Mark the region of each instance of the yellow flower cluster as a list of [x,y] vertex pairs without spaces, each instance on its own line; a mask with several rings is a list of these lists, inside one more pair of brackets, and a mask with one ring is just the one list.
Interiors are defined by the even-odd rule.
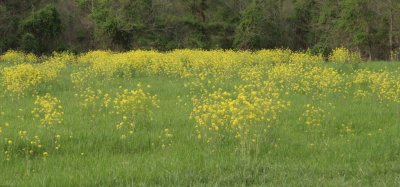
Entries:
[[104,60],[105,57],[107,59],[110,55],[114,54],[110,51],[90,51],[86,53],[82,55],[80,55],[77,59],[77,63],[84,64],[90,64],[90,63],[99,61]]
[[362,95],[367,95],[367,93],[371,92],[375,94],[381,101],[389,101],[397,103],[400,103],[400,79],[398,71],[384,71],[374,72],[367,70],[360,70],[355,73],[354,79],[352,83],[359,87],[358,93],[365,93]]
[[87,109],[91,109],[92,112],[101,112],[104,108],[108,108],[111,102],[111,98],[109,94],[105,93],[105,94],[100,90],[99,89],[95,91],[90,87],[87,87],[82,93],[78,95],[78,94],[75,96],[79,96],[81,101],[80,103],[83,108]]
[[5,157],[5,160],[10,161],[12,159],[13,147],[14,147],[13,144],[14,143],[12,139],[6,138],[4,138],[4,142],[2,143],[3,145],[3,153]]
[[14,94],[19,95],[23,95],[26,91],[30,90],[34,90],[37,86],[43,83],[51,81],[57,78],[59,73],[65,66],[65,61],[64,56],[55,56],[50,58],[43,63],[34,65],[30,64],[20,64],[13,66],[4,68],[2,71],[3,79],[3,84],[7,90]]
[[358,63],[362,61],[361,58],[361,56],[359,52],[353,52],[345,48],[335,48],[329,56],[329,60],[330,62],[339,63]]
[[121,92],[117,94],[113,102],[114,106],[113,109],[113,113],[119,117],[120,121],[116,126],[116,128],[121,134],[121,139],[125,139],[134,133],[136,127],[142,123],[146,123],[146,120],[152,119],[153,113],[152,108],[159,108],[159,100],[157,99],[157,95],[152,95],[146,92],[140,88],[140,84],[138,84],[139,89],[135,90],[130,90],[126,89]]
[[206,140],[207,142],[216,141],[222,138],[226,138],[235,137],[241,143],[256,142],[259,137],[268,130],[276,119],[280,110],[289,106],[289,103],[282,100],[279,96],[279,90],[270,82],[264,82],[261,84],[251,84],[238,86],[233,94],[229,92],[220,89],[212,93],[203,96],[199,98],[193,97],[193,104],[194,107],[191,116],[196,122],[196,127],[198,134],[198,138]]
[[[2,67],[1,80],[5,90],[18,95],[24,94],[29,90],[34,90],[44,83],[49,84],[59,76],[71,70],[70,78],[76,98],[79,102],[81,110],[87,112],[93,120],[100,121],[107,116],[107,121],[116,120],[110,123],[116,126],[115,130],[121,139],[126,139],[134,134],[138,127],[142,127],[153,117],[153,113],[159,105],[158,97],[149,93],[138,84],[137,89],[131,90],[127,89],[114,92],[108,91],[106,93],[99,89],[98,85],[129,79],[136,76],[163,76],[181,79],[188,94],[176,97],[179,104],[185,102],[185,106],[193,105],[190,117],[195,123],[196,137],[209,143],[224,140],[238,142],[242,145],[253,145],[265,140],[279,117],[282,110],[289,108],[290,103],[285,100],[299,96],[311,97],[314,104],[305,105],[303,114],[298,114],[301,120],[310,127],[322,126],[329,115],[329,108],[317,102],[329,100],[328,94],[361,98],[373,95],[383,101],[400,103],[400,71],[388,70],[375,71],[363,69],[348,74],[339,69],[343,66],[324,63],[323,55],[315,55],[305,52],[294,52],[289,50],[277,49],[275,50],[247,51],[215,50],[211,51],[199,50],[176,50],[163,53],[155,51],[144,51],[140,50],[118,53],[107,51],[93,51],[77,56],[67,53],[54,53],[51,57],[40,57],[40,64],[38,59],[23,53],[10,51],[1,57],[0,61],[10,62]],[[49,135],[31,131],[27,132],[22,128],[16,126],[12,134],[4,127],[0,127],[0,134],[9,133],[1,139],[6,148],[6,155],[10,155],[18,149],[15,144],[21,142],[29,146],[24,151],[34,150],[35,154],[45,157],[52,153],[50,149],[42,148],[49,136],[56,150],[60,148],[60,135],[56,134],[53,127],[62,122],[63,114],[60,100],[47,94],[36,98],[35,107],[32,112],[36,119],[39,119],[42,126],[52,128],[40,128],[53,133]],[[338,48],[330,55],[329,61],[337,63],[355,63],[361,60],[360,55],[343,48]],[[170,129],[164,129],[160,136],[161,147],[165,149],[171,145],[173,136]],[[192,103],[187,104],[183,97],[188,99],[192,97]]]
[[305,120],[305,123],[310,126],[321,126],[322,123],[326,116],[326,111],[319,106],[311,105],[312,104],[307,104],[305,108],[307,108],[306,109],[302,116]]
[[77,62],[81,64],[90,64],[92,71],[96,74],[108,77],[115,76],[131,76],[139,74],[152,75],[163,75],[178,76],[186,78],[191,77],[197,77],[198,74],[202,73],[208,76],[212,76],[216,81],[223,81],[236,76],[241,69],[248,67],[253,67],[257,66],[263,68],[276,64],[286,64],[290,63],[303,64],[314,64],[324,62],[321,55],[316,56],[306,53],[295,53],[289,50],[279,50],[263,50],[255,52],[245,51],[215,50],[211,51],[195,50],[175,50],[170,52],[162,53],[154,51],[132,51],[121,53],[114,53],[107,51],[91,51],[78,57]]
[[60,72],[60,71],[66,67],[66,63],[73,61],[75,57],[73,55],[66,53],[54,53],[53,56],[46,60],[44,62],[37,66],[37,68],[44,76],[44,81],[47,82],[56,79]]
[[50,128],[54,126],[54,125],[61,124],[63,120],[63,109],[61,105],[61,103],[59,99],[47,93],[45,96],[37,96],[35,103],[36,107],[32,110],[32,114],[36,117],[35,118],[39,119],[41,124],[43,127]]
[[159,138],[161,142],[161,148],[164,149],[165,149],[172,146],[172,141],[173,135],[170,129],[166,128],[167,129],[164,129],[159,137]]
[[2,73],[3,75],[3,84],[7,90],[17,95],[23,95],[23,94],[26,90],[30,90],[36,88],[36,85],[37,86],[43,82],[44,78],[44,76],[41,71],[34,67],[33,65],[29,64],[22,64],[11,67],[4,68]]
[[336,93],[341,91],[342,84],[344,81],[343,75],[339,74],[335,69],[331,68],[325,68],[318,66],[311,66],[300,64],[294,63],[289,64],[280,64],[275,66],[268,71],[268,78],[273,81],[279,83],[282,88],[291,91],[299,93],[312,94],[319,94]]
[[90,84],[89,79],[91,75],[89,71],[87,70],[84,70],[76,72],[70,74],[71,81],[73,84],[75,89],[77,89],[79,91],[84,90]]
[[[37,96],[35,103],[35,106],[31,112],[33,116],[33,119],[39,119],[41,125],[35,126],[30,125],[28,130],[26,130],[27,119],[16,116],[19,121],[12,125],[6,122],[4,128],[1,126],[0,138],[0,146],[4,151],[5,160],[11,160],[13,157],[22,156],[27,159],[32,159],[42,155],[45,159],[49,155],[49,151],[53,150],[58,151],[61,147],[61,135],[56,133],[55,125],[61,123],[63,116],[62,107],[59,100],[49,94],[45,94],[44,96]],[[22,112],[22,109],[18,110]]]
[[[9,161],[14,157],[21,156],[30,159],[40,156],[46,153],[46,158],[48,155],[48,150],[53,145],[55,150],[59,150],[61,146],[60,142],[61,136],[57,134],[54,137],[54,139],[48,138],[45,137],[51,137],[47,129],[38,129],[33,133],[29,133],[25,130],[19,130],[14,136],[15,130],[14,132],[15,128],[22,128],[19,126],[15,126],[14,129],[10,128],[7,128],[7,131],[4,136],[5,136],[4,140],[3,145],[5,160]],[[6,138],[8,137],[14,137],[12,138]]]
[[6,62],[14,64],[31,63],[39,62],[38,61],[38,57],[31,53],[27,53],[29,54],[23,52],[10,50],[11,51],[8,51],[4,54],[0,56],[0,61]]
[[50,58],[49,57],[49,61],[57,62],[61,64],[73,64],[77,62],[77,58],[74,54],[67,52],[60,52],[62,53],[57,52],[53,52]]
[[19,138],[20,145],[21,144],[25,146],[21,149],[25,154],[25,155],[34,156],[39,154],[45,152],[45,148],[39,136],[35,135],[36,136],[30,137],[27,132],[28,131],[20,131],[18,132]]

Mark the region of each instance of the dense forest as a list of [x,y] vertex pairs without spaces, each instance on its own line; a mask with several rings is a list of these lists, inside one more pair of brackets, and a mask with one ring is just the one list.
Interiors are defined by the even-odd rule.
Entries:
[[10,49],[15,49],[38,53],[48,53],[52,51],[67,50],[74,52],[81,52],[94,49],[109,49],[121,51],[136,49],[156,49],[161,51],[182,48],[221,49],[243,49],[288,48],[294,50],[308,50],[315,52],[329,53],[333,48],[344,47],[360,52],[365,59],[379,59],[394,60],[399,58],[400,44],[400,0],[394,0],[17,0],[0,0],[0,53]]

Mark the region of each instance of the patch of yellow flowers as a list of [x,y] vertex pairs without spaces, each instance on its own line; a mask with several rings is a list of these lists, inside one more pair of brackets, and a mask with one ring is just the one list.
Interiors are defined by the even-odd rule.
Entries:
[[103,91],[99,90],[100,89],[94,90],[90,87],[85,88],[80,94],[75,94],[80,98],[81,102],[80,103],[83,109],[90,109],[91,112],[96,113],[100,112],[106,108],[108,108],[111,102],[111,98],[109,94],[105,93],[103,95]]
[[343,75],[339,74],[335,69],[331,68],[322,68],[324,67],[306,65],[299,63],[293,63],[289,64],[280,64],[275,66],[268,71],[268,79],[278,83],[282,89],[293,92],[298,93],[313,94],[317,94],[324,95],[330,93],[337,93],[341,91],[343,86],[344,79]]
[[277,119],[279,112],[283,109],[287,108],[290,104],[280,98],[279,91],[272,82],[267,81],[260,84],[250,84],[237,86],[234,92],[232,93],[218,89],[217,91],[204,95],[199,98],[195,97],[192,99],[194,108],[192,112],[191,117],[196,121],[196,129],[198,138],[209,142],[216,141],[220,141],[221,139],[233,137],[242,144],[246,144],[251,142],[256,143],[258,139],[262,137],[274,123]]
[[53,150],[51,149],[58,150],[61,148],[61,135],[57,134],[53,136],[51,132],[48,131],[48,129],[37,129],[32,132],[28,132],[25,130],[20,130],[15,133],[11,128],[7,128],[7,132],[5,132],[4,136],[7,136],[2,143],[3,145],[5,160],[9,161],[14,157],[22,156],[28,159],[32,159],[39,156],[43,156],[48,157],[48,151]]
[[137,84],[139,88],[135,90],[131,90],[125,89],[121,92],[117,94],[113,101],[113,112],[119,119],[119,123],[116,124],[116,128],[119,133],[120,131],[120,138],[125,139],[134,134],[136,127],[141,126],[145,123],[150,120],[152,120],[153,114],[153,109],[159,107],[159,100],[157,99],[157,95],[152,95],[146,92],[142,89],[140,84]]
[[302,116],[305,120],[305,124],[306,124],[309,126],[313,126],[320,127],[323,122],[326,116],[326,111],[322,108],[319,106],[308,104],[305,107],[306,109],[303,114]]
[[16,66],[5,68],[4,68],[2,73],[3,75],[3,84],[8,91],[17,95],[23,95],[23,94],[26,90],[30,90],[35,88],[40,84],[43,82],[44,78],[45,75],[39,70],[32,65],[30,64],[21,64]]
[[161,147],[162,149],[166,149],[172,146],[172,141],[173,135],[170,129],[167,128],[162,131],[160,136],[159,137],[159,138],[161,142]]
[[381,71],[375,72],[368,70],[360,70],[355,73],[352,83],[358,88],[356,94],[359,96],[367,96],[369,92],[374,94],[378,97],[380,101],[387,101],[391,102],[400,103],[400,79],[398,70],[394,71]]
[[344,48],[335,48],[331,54],[330,53],[329,60],[330,62],[339,63],[358,63],[362,62],[360,53],[356,52],[353,52],[348,49]]
[[40,84],[51,81],[56,79],[62,69],[66,66],[65,63],[68,59],[65,59],[66,57],[62,55],[55,55],[47,60],[40,64],[23,63],[13,66],[4,68],[1,73],[2,73],[3,77],[2,83],[5,88],[10,92],[16,95],[24,95],[26,91],[35,90]]
[[0,61],[1,61],[13,64],[34,63],[38,62],[38,57],[35,55],[31,53],[26,53],[18,51],[11,50],[9,51],[8,51],[4,54],[0,56]]
[[40,123],[43,127],[49,128],[62,123],[64,114],[63,112],[63,108],[61,105],[61,101],[57,98],[48,93],[43,96],[37,96],[35,103],[36,107],[32,110],[32,114],[33,114],[35,118],[39,119]]
[[[48,93],[43,96],[37,96],[35,103],[35,107],[32,111],[33,118],[39,120],[39,126],[35,126],[30,123],[25,121],[27,119],[19,118],[19,121],[12,125],[6,122],[4,128],[1,127],[0,138],[0,147],[2,147],[5,160],[10,160],[14,157],[22,156],[26,159],[32,159],[38,157],[46,158],[51,150],[58,151],[61,147],[61,134],[56,133],[57,129],[56,125],[60,124],[63,119],[63,113],[61,103],[57,98],[52,96]],[[29,130],[25,130],[27,122],[30,125]]]
[[[192,98],[193,107],[190,117],[194,120],[196,137],[209,143],[232,139],[242,145],[257,144],[262,139],[268,136],[269,130],[276,124],[280,112],[290,107],[290,103],[284,99],[292,94],[311,96],[316,102],[330,94],[347,94],[359,98],[374,96],[381,101],[400,103],[400,72],[387,70],[375,71],[363,69],[349,73],[344,73],[335,68],[325,66],[323,55],[304,52],[295,52],[283,49],[252,51],[215,50],[210,51],[185,49],[166,52],[148,51],[139,50],[117,53],[109,51],[91,51],[77,56],[67,53],[54,53],[48,57],[41,57],[16,51],[10,51],[0,56],[0,62],[7,62],[2,67],[0,79],[5,90],[14,95],[23,95],[31,90],[35,91],[39,86],[57,79],[66,67],[71,66],[80,68],[69,74],[81,109],[90,112],[93,118],[98,118],[97,114],[109,115],[104,109],[109,109],[116,119],[115,128],[120,139],[126,139],[134,134],[138,127],[143,127],[154,115],[154,110],[160,106],[157,95],[149,94],[139,83],[136,90],[122,89],[116,93],[104,92],[96,88],[95,82],[101,84],[118,79],[125,79],[137,76],[164,76],[183,79],[190,94],[184,97]],[[59,99],[49,94],[36,97],[35,106],[32,113],[44,129],[52,129],[50,136],[56,149],[60,149],[60,136],[54,130],[54,125],[62,123],[64,113]],[[42,149],[44,140],[43,134],[17,129],[19,136],[6,136],[2,141],[7,159],[15,149],[15,143],[23,141],[28,147],[23,151],[39,153],[45,157],[49,156],[49,150]],[[322,126],[330,109],[314,104],[306,104],[300,117],[306,125],[313,127]],[[344,48],[338,48],[333,51],[328,58],[332,63],[357,63],[361,61],[360,54]],[[170,129],[163,129],[160,138],[163,148],[170,147],[173,136]],[[0,127],[0,135],[9,128]]]

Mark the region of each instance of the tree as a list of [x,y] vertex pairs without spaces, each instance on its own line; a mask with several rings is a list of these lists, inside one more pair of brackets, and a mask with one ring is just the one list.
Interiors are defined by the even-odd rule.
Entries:
[[[55,42],[63,31],[63,26],[59,15],[56,9],[53,5],[48,5],[34,12],[29,16],[22,21],[20,29],[23,37],[26,37],[21,41],[26,41],[27,38],[32,39],[36,38],[39,45],[38,47],[38,51],[35,51],[40,53],[45,52],[51,52],[51,48],[50,44]],[[27,44],[22,43],[23,46]]]
[[343,30],[346,38],[342,38],[346,41],[348,47],[352,48],[356,48],[361,51],[367,53],[369,59],[372,59],[372,43],[374,35],[376,31],[372,24],[372,20],[374,19],[374,12],[369,8],[373,0],[343,0],[341,5],[341,9],[340,16],[337,22],[338,30]]
[[276,10],[280,3],[276,1],[271,1],[253,0],[246,8],[242,13],[242,15],[237,27],[235,37],[235,47],[242,49],[272,48],[278,47],[281,37],[279,25],[276,21],[277,20],[275,12],[272,10]]

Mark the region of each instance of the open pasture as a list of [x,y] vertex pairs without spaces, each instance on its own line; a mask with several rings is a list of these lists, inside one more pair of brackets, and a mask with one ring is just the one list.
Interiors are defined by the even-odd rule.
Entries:
[[400,180],[400,62],[360,62],[359,56],[344,49],[336,49],[326,61],[322,56],[286,50],[228,51],[177,50],[164,53],[153,51],[135,51],[120,53],[105,51],[94,51],[79,55],[55,52],[52,56],[42,57],[11,51],[0,57],[0,185],[11,186],[266,186],[298,185],[311,186],[399,186]]

